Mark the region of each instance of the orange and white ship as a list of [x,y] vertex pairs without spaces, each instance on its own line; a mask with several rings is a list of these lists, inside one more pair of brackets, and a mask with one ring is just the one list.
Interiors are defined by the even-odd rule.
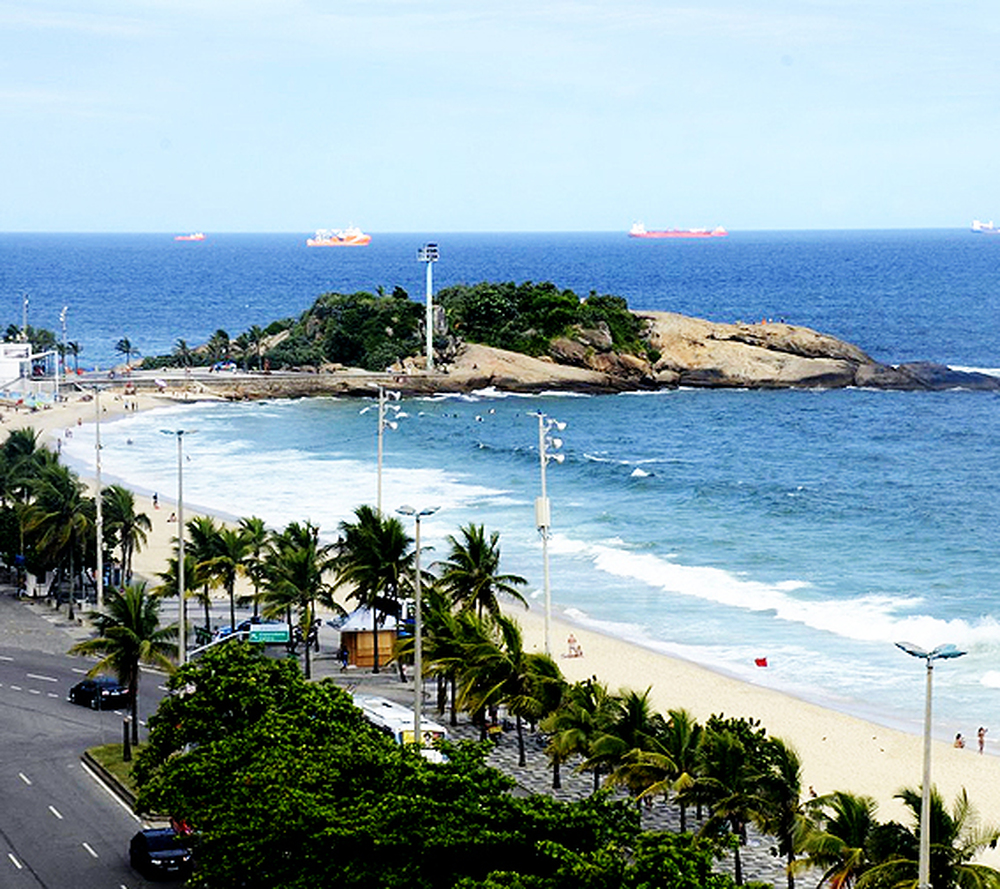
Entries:
[[359,228],[352,226],[344,229],[323,229],[317,230],[314,237],[306,239],[307,246],[313,247],[318,246],[363,246],[369,244],[371,236],[362,232]]
[[201,232],[197,232],[189,234],[175,236],[174,241],[204,241],[206,238],[205,234]]

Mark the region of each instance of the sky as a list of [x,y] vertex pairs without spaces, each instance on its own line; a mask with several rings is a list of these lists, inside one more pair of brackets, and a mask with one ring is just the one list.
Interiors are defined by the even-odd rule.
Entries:
[[615,231],[641,219],[648,228],[724,226],[733,230],[967,227],[973,218],[1000,218],[1000,8],[994,0],[742,0],[603,0],[127,0],[0,0],[0,231],[103,232],[295,232],[356,224],[370,232]]

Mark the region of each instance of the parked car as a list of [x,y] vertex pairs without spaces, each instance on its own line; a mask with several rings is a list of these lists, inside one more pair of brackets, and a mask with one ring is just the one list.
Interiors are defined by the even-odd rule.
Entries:
[[71,687],[68,694],[68,700],[72,703],[90,707],[95,710],[102,709],[118,709],[127,707],[131,700],[128,689],[115,678],[103,675],[92,678],[87,678]]
[[130,842],[129,851],[130,864],[133,868],[149,878],[186,878],[192,872],[192,855],[185,836],[177,833],[172,827],[144,829],[135,834]]

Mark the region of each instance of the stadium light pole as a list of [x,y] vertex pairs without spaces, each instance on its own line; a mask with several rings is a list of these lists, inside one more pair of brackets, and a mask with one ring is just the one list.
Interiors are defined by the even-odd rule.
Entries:
[[565,455],[555,452],[562,447],[563,441],[548,434],[553,430],[563,431],[567,424],[549,417],[541,411],[528,413],[538,418],[538,425],[541,495],[535,500],[535,512],[536,526],[541,536],[543,556],[544,620],[544,654],[551,656],[551,592],[548,547],[549,532],[551,524],[551,509],[546,487],[546,468],[549,461],[563,462]]
[[429,243],[418,249],[418,261],[426,263],[426,316],[425,320],[426,336],[426,371],[434,371],[433,341],[433,308],[432,304],[433,282],[432,268],[434,263],[439,260],[439,251],[437,243]]
[[923,769],[922,792],[919,831],[919,849],[917,889],[931,889],[930,878],[930,805],[931,771],[931,729],[933,661],[941,659],[951,659],[961,657],[967,653],[950,644],[942,644],[929,652],[909,642],[897,642],[896,646],[911,656],[923,659],[926,663],[926,684],[923,745]]
[[177,581],[179,600],[178,664],[182,667],[186,662],[186,608],[185,565],[185,534],[183,504],[183,435],[191,434],[197,430],[175,429],[160,429],[163,434],[175,436],[177,441],[177,477],[178,481],[177,508],[178,540]]
[[414,738],[419,750],[423,748],[421,726],[423,685],[422,684],[422,626],[420,557],[421,547],[421,517],[433,515],[440,507],[433,507],[417,510],[411,506],[403,505],[396,509],[398,514],[415,517],[415,556],[414,579],[415,601],[414,626]]

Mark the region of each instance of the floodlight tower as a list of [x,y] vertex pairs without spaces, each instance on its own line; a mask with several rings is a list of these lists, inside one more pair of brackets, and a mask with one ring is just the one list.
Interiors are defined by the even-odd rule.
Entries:
[[426,263],[426,317],[425,321],[426,335],[426,367],[428,371],[434,371],[433,342],[433,307],[432,303],[433,283],[433,276],[432,271],[433,265],[439,258],[439,252],[437,243],[429,243],[418,249],[418,261]]

